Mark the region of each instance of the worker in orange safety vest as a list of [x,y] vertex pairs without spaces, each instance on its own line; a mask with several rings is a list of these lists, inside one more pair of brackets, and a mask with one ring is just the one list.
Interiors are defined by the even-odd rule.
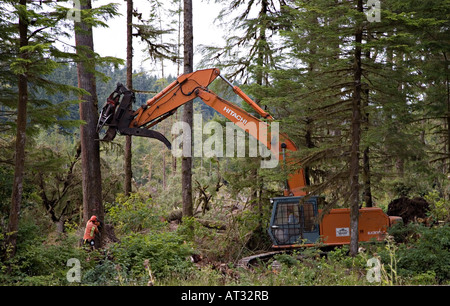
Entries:
[[93,215],[88,221],[86,225],[85,232],[83,238],[85,246],[86,245],[90,245],[94,250],[95,246],[95,242],[94,241],[96,234],[99,234],[99,227],[101,223],[95,215]]

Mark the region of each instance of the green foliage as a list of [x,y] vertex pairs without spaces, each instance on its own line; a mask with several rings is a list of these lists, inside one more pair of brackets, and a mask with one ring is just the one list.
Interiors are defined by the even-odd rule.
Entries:
[[[35,224],[31,213],[21,222],[18,244],[18,253],[12,261],[0,263],[0,270],[5,272],[10,269],[9,274],[1,274],[0,283],[22,285],[69,285],[65,276],[69,269],[66,265],[68,259],[73,258],[79,259],[81,263],[82,278],[81,285],[145,285],[152,278],[157,285],[289,285],[381,285],[398,284],[403,285],[448,284],[450,277],[449,273],[450,259],[448,252],[450,244],[450,225],[429,228],[418,224],[398,225],[393,228],[391,233],[395,239],[380,243],[366,243],[362,245],[366,250],[353,257],[348,256],[348,247],[339,247],[325,253],[315,248],[306,248],[278,255],[268,262],[261,262],[258,267],[248,270],[238,269],[231,263],[243,256],[242,251],[251,231],[248,220],[250,214],[234,219],[232,229],[221,234],[214,230],[206,228],[193,218],[184,218],[177,231],[170,231],[164,222],[156,220],[149,222],[142,220],[136,221],[147,226],[139,232],[121,231],[120,242],[110,244],[107,249],[88,253],[76,246],[79,238],[72,233],[56,236],[47,230],[48,223]],[[135,196],[126,202],[127,209],[114,211],[114,220],[135,220],[133,209],[139,207],[144,211],[143,201]],[[220,270],[211,266],[200,266],[196,269],[188,258],[195,253],[203,255],[209,259],[229,263]],[[367,260],[373,256],[378,257],[381,263],[381,282],[369,282],[366,277],[368,273]]]
[[[194,184],[210,198],[210,210],[203,210],[202,218],[222,222],[226,229],[206,227],[196,218],[184,218],[176,231],[160,218],[181,205],[181,181],[179,172],[170,171],[173,161],[160,147],[147,139],[133,140],[133,171],[136,192],[129,197],[117,194],[123,170],[121,152],[123,137],[112,144],[119,152],[113,157],[103,145],[102,160],[106,222],[114,226],[120,242],[110,244],[103,250],[88,253],[77,246],[77,215],[80,202],[79,167],[70,173],[76,180],[64,180],[73,158],[79,122],[76,65],[62,64],[74,56],[56,49],[52,41],[70,35],[63,20],[68,9],[49,3],[47,12],[36,2],[28,2],[26,8],[13,1],[0,1],[7,9],[0,11],[0,151],[2,167],[0,173],[0,225],[6,224],[11,195],[18,74],[26,72],[29,81],[27,171],[24,183],[24,203],[16,256],[8,262],[0,261],[0,283],[22,285],[66,285],[67,259],[78,258],[82,265],[82,285],[146,285],[152,272],[157,284],[242,285],[339,285],[448,284],[450,277],[450,230],[448,224],[429,228],[415,224],[394,227],[391,232],[395,239],[375,244],[362,244],[368,250],[350,258],[347,247],[337,248],[325,256],[316,249],[307,249],[277,256],[252,270],[241,270],[234,267],[236,261],[255,250],[267,249],[268,197],[279,193],[285,175],[279,169],[261,170],[259,158],[231,159],[194,159]],[[366,18],[355,11],[354,1],[334,3],[327,1],[275,1],[264,8],[261,1],[222,1],[230,6],[220,17],[239,15],[232,23],[246,35],[229,35],[226,47],[210,49],[215,59],[235,77],[242,77],[249,93],[281,121],[281,129],[295,141],[300,149],[293,157],[308,169],[312,182],[334,197],[347,191],[348,177],[346,160],[349,144],[349,110],[351,95],[355,25]],[[381,193],[386,202],[396,195],[424,195],[431,206],[430,215],[434,221],[449,221],[448,187],[442,174],[448,172],[448,14],[448,1],[385,0],[380,23],[364,23],[362,105],[364,113],[361,148],[370,148],[373,193]],[[95,53],[99,108],[118,82],[125,80],[125,67],[119,67],[120,60],[100,57]],[[75,209],[68,214],[66,234],[56,234],[48,215],[38,206],[46,195],[51,202],[57,194],[62,203],[70,200]],[[82,13],[86,22],[100,26],[116,14],[117,5],[109,4]],[[165,81],[138,70],[134,75],[134,89],[160,91]],[[381,283],[367,282],[367,261],[371,256],[381,260]],[[17,18],[21,15],[32,21],[28,26],[28,46],[18,48]],[[219,264],[194,267],[188,258],[192,254],[199,254]],[[137,93],[137,105],[144,104],[150,95]],[[158,126],[167,135],[171,122],[167,120]],[[72,136],[68,140],[53,131],[56,122],[60,131]],[[247,14],[256,10],[260,12],[256,19]],[[211,110],[202,106],[201,112],[211,114]],[[8,233],[1,232],[2,245]],[[242,14],[233,10],[247,7]],[[61,188],[70,183],[71,189]]]
[[[17,84],[19,75],[26,74],[28,85],[28,108],[27,112],[28,120],[28,135],[37,131],[36,127],[48,128],[54,124],[59,124],[72,127],[80,122],[63,122],[63,118],[67,113],[66,108],[74,102],[64,99],[59,106],[53,105],[49,100],[49,96],[59,93],[64,95],[77,94],[83,92],[74,84],[64,83],[62,79],[50,79],[51,73],[63,64],[60,63],[71,57],[71,53],[58,50],[55,46],[55,37],[68,36],[67,29],[62,26],[61,17],[57,12],[53,2],[43,6],[33,2],[23,6],[16,4],[8,5],[8,1],[1,1],[8,9],[4,10],[6,16],[1,25],[1,31],[8,34],[1,38],[1,45],[0,50],[2,54],[0,70],[0,88],[8,94],[0,100],[2,110],[8,110],[7,116],[3,117],[1,123],[14,128],[15,124],[14,120],[17,106]],[[16,17],[31,21],[26,26],[28,32],[25,45],[19,47],[18,41],[19,37]],[[38,94],[45,93],[46,97]],[[48,31],[49,27],[53,30]]]
[[153,202],[152,198],[143,199],[139,194],[134,193],[127,197],[121,194],[118,195],[115,202],[106,206],[108,221],[120,232],[126,234],[141,231],[148,228],[159,229],[163,228],[166,225],[160,221],[160,216],[158,216],[158,211]]
[[86,254],[83,250],[76,247],[80,238],[72,234],[68,235],[62,234],[55,236],[51,235],[44,230],[44,224],[36,224],[29,216],[20,222],[17,245],[17,252],[14,258],[4,262],[0,262],[0,269],[2,272],[0,278],[0,284],[17,285],[67,285],[66,274],[68,269],[66,265],[69,258],[76,258],[83,262]]
[[[210,260],[224,262],[236,262],[241,258],[251,253],[255,250],[268,249],[270,246],[270,242],[265,230],[268,225],[269,215],[267,210],[268,206],[263,207],[263,215],[259,214],[258,208],[255,206],[249,209],[233,214],[221,215],[222,211],[217,208],[213,209],[210,215],[208,212],[203,218],[209,218],[206,220],[211,220],[210,225],[206,226],[194,218],[183,218],[182,223],[178,227],[177,232],[190,242],[198,253]],[[219,225],[223,225],[224,229],[218,230],[214,228],[214,221]]]
[[150,232],[145,234],[141,233],[131,234],[121,238],[121,242],[112,246],[110,250],[116,264],[119,264],[128,273],[129,277],[138,279],[146,277],[148,273],[145,264],[150,265],[153,274],[157,280],[161,278],[172,277],[178,277],[188,273],[192,266],[189,256],[193,254],[191,246],[184,241],[183,237],[174,232]]
[[0,218],[4,215],[5,215],[8,210],[10,202],[10,198],[12,190],[12,184],[13,172],[11,168],[7,167],[0,167]]
[[432,219],[436,221],[442,221],[446,222],[450,221],[450,202],[443,197],[440,196],[438,190],[434,190],[425,195],[425,199],[430,205],[430,210],[429,214]]
[[[361,276],[364,270],[358,263],[362,258],[349,258],[348,254],[344,255],[348,250],[338,248],[334,251],[330,251],[326,256],[321,255],[321,251],[317,249],[304,249],[288,254],[288,253],[277,255],[267,263],[263,264],[252,273],[241,273],[241,284],[279,286],[318,285],[364,285],[368,283]],[[350,266],[347,265],[350,261]]]
[[115,280],[137,282],[147,280],[149,269],[157,280],[169,277],[175,274],[188,273],[192,265],[188,257],[193,254],[192,246],[185,242],[185,235],[175,232],[168,232],[167,222],[161,221],[160,209],[156,208],[151,198],[144,199],[138,194],[132,194],[128,197],[119,194],[115,203],[107,205],[107,219],[117,230],[121,234],[120,242],[111,246],[109,252],[114,262],[105,261],[101,267],[96,267],[97,270],[101,271],[105,278],[116,273]]
[[197,254],[199,254],[211,260],[228,260],[233,257],[233,253],[239,249],[234,244],[230,244],[233,239],[230,239],[232,234],[228,231],[226,235],[219,234],[216,230],[205,227],[199,221],[192,217],[183,217],[182,222],[177,229],[177,234],[184,238],[187,242],[191,244]]
[[[408,224],[401,233],[403,237],[407,236],[406,243],[398,245],[397,256],[398,258],[397,263],[398,275],[405,277],[414,278],[418,276],[422,277],[426,276],[435,275],[435,279],[440,283],[444,283],[450,281],[450,254],[448,250],[450,246],[450,225],[448,224],[429,228],[418,224]],[[386,258],[386,252],[381,253],[382,258]]]
[[122,270],[120,265],[117,264],[113,261],[104,256],[99,255],[95,260],[96,264],[88,270],[82,275],[82,285],[103,286],[124,285],[124,282],[127,278],[126,273]]

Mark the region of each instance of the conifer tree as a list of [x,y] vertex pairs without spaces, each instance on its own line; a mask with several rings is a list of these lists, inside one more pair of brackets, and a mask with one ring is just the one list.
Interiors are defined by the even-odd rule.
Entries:
[[[129,90],[133,90],[133,37],[132,32],[133,28],[132,24],[133,18],[133,0],[127,0],[126,26],[127,32],[126,57],[127,76],[126,77],[126,85]],[[127,134],[126,139],[124,159],[124,192],[126,196],[129,196],[132,190],[132,137]]]
[[[232,1],[221,1],[224,6],[218,17],[226,28],[233,29],[226,38],[225,46],[206,46],[202,50],[207,63],[222,69],[222,73],[241,85],[246,92],[251,95],[255,102],[260,105],[264,104],[262,92],[264,88],[271,86],[269,71],[278,68],[280,63],[280,55],[282,47],[278,41],[280,31],[285,26],[278,22],[278,17],[287,5],[283,0],[276,1],[262,0],[255,1],[236,0]],[[240,175],[236,176],[230,172],[230,178],[234,177],[234,181],[242,187],[249,185],[249,200],[256,209],[258,220],[253,241],[257,247],[262,241],[261,237],[265,237],[265,220],[267,220],[267,205],[263,205],[268,201],[270,192],[268,186],[271,181],[281,182],[276,173],[267,169],[261,170],[261,157],[244,157],[234,161],[239,164],[238,169]],[[247,111],[257,116],[252,108],[243,102],[242,107]],[[263,108],[271,108],[266,103]]]
[[[83,206],[83,219],[86,223],[94,214],[102,221],[104,217],[104,213],[102,199],[102,186],[100,166],[100,150],[98,141],[99,137],[96,131],[96,126],[98,119],[98,105],[95,74],[93,70],[95,69],[93,37],[92,31],[93,25],[88,21],[87,17],[92,7],[90,0],[82,0],[80,6],[82,18],[75,22],[75,41],[77,54],[82,60],[77,63],[78,86],[86,91],[86,94],[80,96],[80,119],[85,121],[86,123],[80,127],[81,158],[82,166]],[[97,242],[101,247],[101,241],[96,237]]]
[[[193,58],[194,52],[193,39],[193,19],[192,0],[184,0],[183,9],[184,22],[183,26],[184,40],[184,54],[183,58],[184,66],[184,74],[193,72],[194,67]],[[192,156],[183,156],[181,168],[182,174],[182,189],[183,211],[183,217],[189,217],[193,216],[192,180]],[[192,100],[183,105],[183,121],[187,123],[193,129],[193,102]],[[188,136],[192,140],[192,134]],[[188,137],[186,135],[182,137]]]
[[[27,114],[28,92],[28,79],[26,66],[19,70],[16,70],[18,74],[18,96],[17,119],[16,147],[15,150],[15,168],[12,194],[11,207],[8,225],[7,258],[15,256],[19,217],[22,199],[23,183],[23,177],[25,161],[25,148],[26,136]],[[25,65],[30,63],[30,56],[26,50],[29,44],[28,37],[28,29],[29,17],[26,13],[27,5],[26,0],[21,0],[18,7],[19,22],[18,26],[19,30],[19,60]]]
[[[80,18],[74,20],[76,56],[77,58],[77,64],[78,86],[86,92],[79,96],[80,102],[80,119],[86,122],[80,128],[81,157],[82,167],[83,203],[83,218],[86,223],[92,215],[96,215],[102,221],[104,217],[104,211],[102,199],[102,183],[100,165],[100,157],[99,136],[96,127],[98,120],[98,102],[96,84],[96,77],[97,73],[95,67],[100,64],[98,54],[94,53],[93,29],[96,25],[106,25],[97,18],[102,15],[105,18],[114,16],[116,13],[116,9],[115,5],[109,5],[93,9],[91,0],[80,0]],[[102,235],[96,238],[101,246],[102,244]]]
[[[392,137],[396,133],[379,134],[382,117],[397,121],[386,126],[397,129],[408,137],[410,129],[403,129],[411,118],[408,104],[405,98],[409,89],[408,81],[411,77],[402,63],[389,61],[389,51],[400,55],[398,46],[388,44],[386,37],[389,29],[394,34],[392,22],[372,23],[367,19],[362,1],[312,1],[300,0],[285,8],[285,12],[279,20],[292,26],[282,33],[286,39],[286,68],[271,73],[275,80],[273,89],[265,92],[267,103],[275,105],[287,128],[287,133],[296,139],[301,148],[298,157],[301,165],[308,169],[312,184],[310,191],[314,194],[328,194],[329,208],[336,204],[347,205],[351,208],[351,222],[352,234],[351,253],[356,255],[358,236],[358,209],[361,205],[362,183],[370,184],[372,171],[367,166],[370,155],[376,154],[393,155],[380,150],[383,137]],[[360,179],[362,150],[367,153],[364,157],[365,174],[364,181]],[[391,34],[387,39],[398,40],[402,37]],[[364,191],[371,191],[370,185],[366,185]],[[393,146],[399,151],[406,149],[399,146]],[[404,84],[400,91],[400,84]]]
[[[39,126],[47,127],[57,122],[59,115],[67,114],[66,110],[60,106],[54,106],[49,101],[36,98],[35,92],[40,89],[50,94],[60,91],[67,93],[71,91],[77,91],[74,87],[49,81],[47,77],[58,65],[56,59],[67,58],[69,54],[59,51],[54,45],[53,35],[63,35],[67,34],[60,26],[61,20],[65,17],[54,4],[49,4],[44,11],[41,4],[24,0],[18,1],[2,1],[2,5],[9,9],[2,13],[5,18],[0,25],[2,29],[1,43],[2,59],[0,86],[8,94],[1,100],[2,110],[9,114],[6,120],[2,120],[3,124],[15,128],[14,175],[12,187],[11,206],[7,234],[8,238],[6,248],[8,258],[15,255],[16,243],[23,191],[26,155],[27,136],[33,135]],[[9,132],[12,130],[6,129],[2,132]],[[10,103],[14,100],[18,103]]]
[[[419,112],[418,116],[423,118],[423,122],[430,126],[426,129],[433,132],[429,136],[437,140],[436,147],[429,148],[433,155],[429,157],[440,173],[448,173],[450,169],[450,111],[450,42],[450,22],[448,17],[450,10],[448,1],[433,0],[424,2],[415,0],[405,1],[392,0],[387,3],[395,15],[388,15],[387,18],[392,18],[403,35],[403,39],[396,42],[402,45],[403,56],[400,60],[414,73],[414,81],[415,89],[413,93],[417,100],[423,97],[422,103],[411,103],[415,111]],[[409,103],[415,100],[408,98]]]

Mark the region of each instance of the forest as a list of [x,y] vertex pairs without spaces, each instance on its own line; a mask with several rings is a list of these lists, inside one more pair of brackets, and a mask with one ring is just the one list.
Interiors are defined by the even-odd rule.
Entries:
[[[216,45],[195,45],[195,20],[200,17],[191,0],[94,1],[0,0],[0,267],[1,286],[375,286],[450,285],[450,0],[197,0],[221,5],[214,21],[226,30]],[[249,135],[242,140],[243,157],[233,145],[231,153],[216,140],[225,139],[230,117],[208,104],[200,95],[158,117],[148,126],[124,129],[109,122],[100,130],[101,119],[119,82],[129,89],[135,103],[125,113],[137,120],[153,105],[148,102],[181,76],[216,67],[225,79],[217,78],[206,89],[199,85],[193,89],[219,96],[217,102],[229,101],[256,121],[279,130],[281,137],[287,137],[297,148],[273,167],[261,167],[268,158]],[[294,247],[246,266],[239,265],[243,258],[272,252],[275,246],[270,232],[274,199],[300,196],[299,208],[303,214],[305,202],[317,197],[319,213],[314,219],[316,225],[333,209],[348,209],[349,242],[331,247],[323,239],[312,245],[297,240]],[[128,40],[119,46],[127,51],[126,59],[98,54],[92,31],[115,23],[122,14]],[[390,225],[380,240],[361,241],[360,215],[363,209],[381,209],[385,216],[399,216],[403,220]],[[147,61],[153,62],[157,72],[133,67],[133,51],[138,41],[145,46]],[[85,244],[84,231],[93,214],[100,219],[94,247]],[[187,148],[191,155],[176,154],[179,126],[189,126],[190,136],[182,139],[183,152]],[[301,172],[306,182],[299,193],[290,191],[290,177]],[[171,149],[157,139],[138,136],[144,129],[153,135],[163,135],[173,144]],[[177,68],[177,74],[167,73],[169,63]],[[111,128],[115,128],[113,140],[105,141]],[[238,86],[245,94],[241,95],[231,86]],[[170,106],[172,100],[155,108]],[[199,143],[204,152],[195,151]]]

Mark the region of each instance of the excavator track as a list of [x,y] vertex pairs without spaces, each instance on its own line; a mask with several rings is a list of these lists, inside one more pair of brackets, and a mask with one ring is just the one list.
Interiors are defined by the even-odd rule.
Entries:
[[267,260],[271,258],[276,255],[281,254],[286,252],[282,250],[280,251],[274,251],[258,254],[253,255],[240,259],[237,264],[237,267],[239,267],[247,269],[249,268],[257,262],[261,260]]
[[[248,269],[255,265],[261,261],[266,261],[279,254],[292,254],[293,249],[284,249],[282,250],[272,251],[253,255],[240,259],[237,264],[237,267]],[[327,257],[328,252],[336,248],[338,246],[326,246],[318,248],[320,249],[318,255]],[[297,253],[295,258],[300,259],[305,258],[301,253]],[[278,265],[280,264],[275,262],[271,265]]]

